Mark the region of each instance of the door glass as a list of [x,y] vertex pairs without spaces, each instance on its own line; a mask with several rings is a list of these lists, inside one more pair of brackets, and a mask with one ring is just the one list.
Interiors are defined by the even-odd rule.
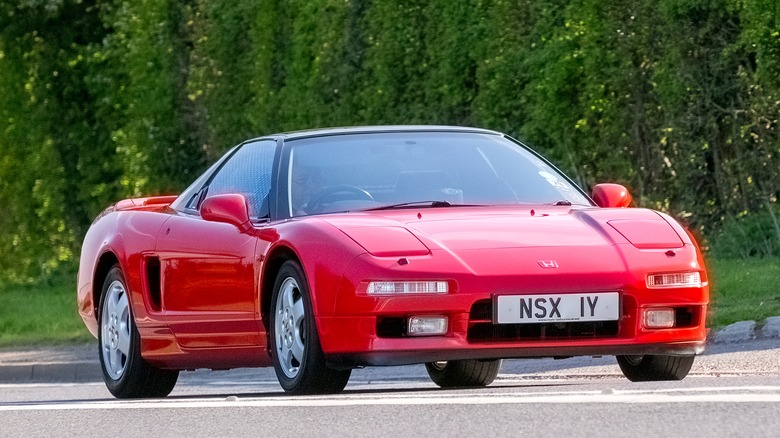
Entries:
[[218,172],[208,186],[208,196],[230,193],[242,194],[247,200],[250,218],[261,218],[269,216],[268,197],[271,187],[273,161],[276,148],[276,142],[272,140],[265,140],[243,145]]

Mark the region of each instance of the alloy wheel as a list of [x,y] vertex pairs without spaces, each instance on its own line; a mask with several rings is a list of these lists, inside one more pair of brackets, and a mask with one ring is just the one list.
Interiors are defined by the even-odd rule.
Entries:
[[295,378],[298,374],[305,352],[305,332],[304,328],[305,318],[305,307],[299,287],[295,279],[288,276],[283,282],[279,291],[279,297],[276,302],[275,334],[276,338],[276,355],[282,370],[288,378]]
[[110,378],[116,380],[120,379],[126,370],[131,348],[131,327],[129,301],[124,285],[119,281],[113,281],[107,289],[105,300],[103,305],[101,321],[102,338],[101,352],[103,356],[103,363],[106,371]]

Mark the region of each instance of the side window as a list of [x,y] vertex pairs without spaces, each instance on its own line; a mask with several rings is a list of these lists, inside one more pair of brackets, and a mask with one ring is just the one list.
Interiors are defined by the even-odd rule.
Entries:
[[248,202],[250,218],[267,217],[269,213],[268,198],[271,187],[273,161],[276,148],[276,142],[272,140],[264,140],[256,142],[245,144],[231,157],[217,173],[208,186],[208,196],[229,193],[237,193],[245,196]]

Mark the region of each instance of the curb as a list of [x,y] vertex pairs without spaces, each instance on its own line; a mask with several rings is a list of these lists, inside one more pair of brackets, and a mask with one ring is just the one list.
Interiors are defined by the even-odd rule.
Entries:
[[102,372],[97,362],[71,362],[69,363],[47,363],[16,365],[0,364],[0,383],[58,383],[69,382],[73,383],[102,381]]
[[720,344],[734,343],[759,339],[768,339],[780,337],[780,316],[766,318],[761,324],[754,321],[741,321],[727,326],[710,336],[713,343]]
[[0,349],[0,384],[29,383],[61,383],[98,382],[103,380],[102,372],[97,355],[97,350],[95,342],[91,343],[60,346],[35,346],[4,349]]

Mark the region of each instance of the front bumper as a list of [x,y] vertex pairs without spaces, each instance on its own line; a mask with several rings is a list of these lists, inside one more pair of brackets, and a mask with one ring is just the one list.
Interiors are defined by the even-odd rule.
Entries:
[[705,348],[705,341],[692,341],[688,342],[634,345],[580,345],[558,346],[535,346],[515,348],[497,348],[426,350],[408,350],[376,351],[360,353],[341,353],[328,355],[328,363],[335,368],[352,368],[360,366],[381,366],[404,365],[440,361],[475,359],[543,358],[548,357],[562,358],[576,356],[637,355],[659,355],[688,356],[702,354]]
[[[330,364],[340,367],[351,367],[369,365],[399,365],[448,360],[623,355],[667,355],[686,356],[699,354],[704,351],[707,333],[705,326],[706,304],[679,304],[680,308],[689,312],[689,320],[677,327],[661,329],[648,329],[641,326],[640,317],[643,308],[652,306],[632,306],[630,300],[624,299],[622,314],[619,320],[603,324],[595,324],[584,329],[567,329],[565,324],[549,324],[544,327],[520,327],[507,329],[506,325],[495,325],[474,311],[474,305],[468,312],[438,311],[408,311],[404,314],[392,312],[401,321],[412,315],[447,315],[450,328],[445,336],[411,337],[399,332],[382,333],[382,320],[388,315],[317,317],[322,347]],[[485,332],[495,334],[485,337]]]

